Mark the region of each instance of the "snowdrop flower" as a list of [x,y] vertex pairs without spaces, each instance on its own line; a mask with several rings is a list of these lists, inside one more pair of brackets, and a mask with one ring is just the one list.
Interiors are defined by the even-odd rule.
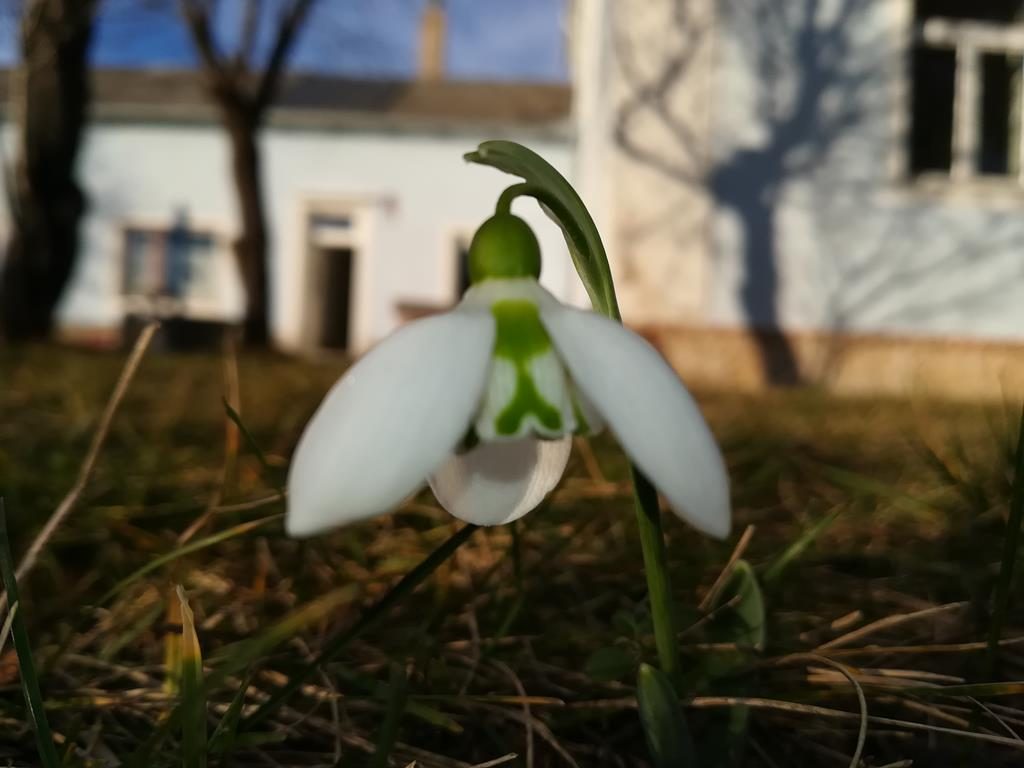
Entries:
[[536,507],[560,480],[569,457],[573,434],[594,434],[606,424],[636,466],[652,481],[678,515],[701,531],[723,538],[731,527],[728,482],[720,452],[698,409],[672,369],[648,342],[610,318],[564,305],[538,284],[541,250],[526,221],[501,212],[485,222],[472,239],[469,256],[470,287],[454,310],[407,324],[371,350],[345,373],[326,397],[302,435],[291,464],[286,528],[292,536],[303,536],[392,510],[428,482],[441,505],[457,518],[480,525],[509,523]]

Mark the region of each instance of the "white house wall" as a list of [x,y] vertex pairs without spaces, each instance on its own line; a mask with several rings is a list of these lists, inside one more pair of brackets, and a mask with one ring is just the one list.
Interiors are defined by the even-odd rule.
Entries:
[[[949,181],[936,185],[909,181],[904,173],[909,104],[907,42],[910,36],[909,0],[823,0],[816,2],[765,0],[722,0],[717,29],[713,131],[715,231],[714,271],[708,320],[719,325],[777,325],[790,330],[839,330],[890,334],[1019,339],[1024,335],[1024,191],[1014,182],[978,184],[969,188]],[[753,261],[777,263],[777,285],[762,279],[745,299],[742,287]]]
[[185,213],[190,228],[213,232],[219,239],[216,255],[221,317],[232,319],[240,317],[243,299],[237,273],[233,268],[230,243],[234,227],[234,206],[225,169],[225,142],[217,132],[205,127],[177,126],[97,126],[87,132],[78,173],[88,199],[88,211],[82,226],[81,255],[58,312],[62,326],[91,329],[117,328],[125,315],[122,298],[123,230],[126,225],[169,227],[180,213]]
[[[351,201],[353,209],[369,217],[372,230],[364,257],[369,265],[366,299],[368,305],[360,311],[355,330],[364,335],[356,341],[357,347],[392,330],[397,322],[397,304],[404,302],[443,306],[452,300],[453,277],[450,259],[455,234],[472,234],[478,224],[492,214],[498,194],[516,179],[492,169],[466,164],[461,155],[491,136],[440,136],[351,134],[343,136],[277,131],[268,135],[267,198],[279,217],[275,233],[276,250],[285,257],[275,263],[276,296],[281,303],[278,324],[281,341],[295,345],[300,338],[303,269],[290,267],[288,259],[303,260],[303,207],[318,201]],[[561,296],[566,292],[571,266],[561,234],[533,202],[519,201],[514,208],[534,225],[544,252],[543,282]],[[571,156],[567,143],[520,138],[567,174]]]
[[[488,138],[513,138],[529,145],[566,173],[571,156],[567,140],[505,133],[425,133],[313,132],[272,128],[263,135],[265,194],[271,232],[271,319],[273,334],[284,347],[302,346],[306,265],[305,216],[313,205],[346,205],[358,215],[365,239],[356,269],[365,292],[355,297],[354,346],[363,347],[393,330],[398,323],[400,302],[443,307],[452,301],[453,280],[451,256],[455,234],[472,232],[492,211],[498,193],[516,180],[495,170],[466,164],[461,155]],[[186,211],[192,228],[212,230],[219,236],[218,263],[221,317],[239,317],[244,299],[231,259],[230,244],[237,230],[236,204],[230,181],[228,148],[222,132],[215,125],[97,124],[89,130],[82,154],[79,175],[90,201],[82,232],[82,255],[60,309],[61,325],[88,329],[117,328],[122,321],[122,235],[125,224],[171,224],[177,212]],[[572,270],[560,233],[532,202],[519,201],[515,209],[533,223],[545,255],[543,280],[556,294],[565,295]]]
[[580,0],[574,6],[576,22],[573,44],[580,171],[583,196],[596,202],[624,317],[631,323],[663,325],[701,322],[705,318],[710,276],[709,197],[704,183],[708,153],[713,43],[713,0],[599,0]]
[[[581,136],[595,123],[607,138],[603,155],[592,150],[585,162],[601,164],[607,208],[605,232],[626,318],[639,323],[775,328],[791,331],[846,331],[892,335],[1019,339],[1024,335],[1024,186],[1011,180],[971,184],[915,182],[906,175],[913,0],[620,0],[598,4],[607,8],[610,36],[596,23],[578,24],[575,60],[592,64],[579,67],[575,77],[597,81],[605,95],[602,119],[580,119]],[[606,37],[613,63],[610,75],[591,50]],[[593,139],[580,146],[601,146]]]

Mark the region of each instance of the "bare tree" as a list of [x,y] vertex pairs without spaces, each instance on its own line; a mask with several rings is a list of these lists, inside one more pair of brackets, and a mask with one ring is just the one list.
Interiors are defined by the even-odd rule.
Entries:
[[260,26],[265,20],[264,3],[259,0],[248,0],[241,16],[237,47],[231,53],[220,50],[214,28],[219,4],[216,0],[179,0],[180,9],[202,64],[206,86],[219,111],[230,141],[232,156],[232,173],[238,199],[241,229],[234,248],[247,296],[244,338],[248,345],[263,346],[268,343],[268,229],[261,185],[261,169],[258,135],[281,82],[289,54],[315,0],[287,0],[276,19],[269,52],[262,64],[258,63],[257,49],[261,36]]
[[12,76],[12,101],[20,121],[19,154],[6,186],[14,228],[0,275],[0,329],[9,340],[22,340],[45,337],[51,332],[55,310],[71,274],[78,251],[79,225],[87,203],[74,175],[83,133],[89,100],[88,55],[99,0],[29,0],[21,6],[21,66]]

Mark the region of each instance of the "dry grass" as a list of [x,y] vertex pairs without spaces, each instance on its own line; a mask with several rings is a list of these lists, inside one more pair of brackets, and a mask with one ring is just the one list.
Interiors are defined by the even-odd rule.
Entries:
[[[150,355],[141,367],[77,506],[49,543],[23,589],[19,612],[29,623],[52,725],[72,763],[180,765],[180,729],[173,718],[181,627],[176,585],[185,586],[207,670],[212,762],[240,765],[360,765],[369,759],[391,719],[399,724],[391,765],[468,766],[477,764],[615,766],[648,764],[632,690],[636,662],[654,656],[624,462],[609,438],[576,451],[561,489],[520,527],[479,531],[421,587],[311,676],[298,694],[260,723],[233,728],[311,660],[457,527],[425,494],[395,514],[306,543],[282,535],[279,491],[297,434],[342,365],[302,363],[274,356],[243,357],[237,373],[240,413],[266,463],[234,431],[222,405],[234,376],[218,357]],[[734,487],[737,524],[732,540],[718,545],[669,520],[669,552],[691,685],[690,725],[705,755],[720,755],[728,724],[749,715],[749,737],[736,762],[752,766],[850,766],[863,724],[859,691],[868,713],[863,765],[1018,765],[1024,758],[1024,684],[1024,630],[1020,609],[1010,615],[994,685],[985,687],[988,609],[1009,492],[1009,437],[1016,428],[1000,409],[891,401],[834,401],[816,392],[747,397],[705,393],[701,402],[725,448]],[[39,347],[0,357],[0,492],[6,499],[17,557],[73,484],[123,359]],[[742,555],[763,577],[767,613],[763,651],[728,643],[735,602],[698,611],[749,524]],[[12,652],[0,658],[0,760],[35,763]],[[783,569],[777,559],[802,533],[832,514],[835,521]]]

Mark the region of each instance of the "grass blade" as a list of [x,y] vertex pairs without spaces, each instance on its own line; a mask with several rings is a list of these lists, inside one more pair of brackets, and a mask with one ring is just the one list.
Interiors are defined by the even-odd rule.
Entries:
[[30,721],[34,730],[41,763],[45,768],[59,768],[61,761],[58,755],[43,705],[43,700],[29,639],[22,612],[14,609],[20,602],[16,577],[7,528],[4,501],[0,497],[0,569],[8,601],[11,606],[11,629],[19,667],[19,674]]
[[234,747],[247,692],[250,685],[250,677],[246,675],[239,686],[226,712],[219,722],[210,738],[208,750],[226,757],[230,754]]
[[735,563],[732,574],[724,584],[719,594],[715,595],[712,604],[717,608],[732,602],[733,606],[730,611],[724,612],[716,623],[723,633],[719,640],[732,643],[741,648],[759,651],[763,650],[766,639],[767,612],[762,591],[753,567],[745,560],[740,559]]
[[[708,680],[732,677],[749,665],[752,657],[763,649],[766,643],[767,613],[764,596],[755,571],[748,561],[740,559],[734,563],[732,572],[712,599],[712,604],[719,614],[711,623],[712,640],[733,644],[738,651],[724,656],[708,654],[694,666],[698,679]],[[724,721],[711,723],[701,735],[708,746],[708,755],[713,757],[712,765],[725,766],[737,766],[743,764],[750,722],[750,709],[740,705],[731,709]],[[756,686],[756,677],[744,675],[724,684],[741,696],[747,695],[751,687]]]
[[393,664],[391,668],[388,703],[386,714],[381,726],[370,768],[387,768],[391,752],[397,740],[399,726],[404,712],[407,695],[408,680],[406,672],[403,666],[399,664]]
[[216,669],[211,678],[211,683],[220,681],[226,676],[247,668],[269,654],[279,645],[291,638],[296,636],[299,631],[310,625],[322,620],[341,606],[351,603],[359,591],[355,585],[349,584],[338,588],[297,608],[255,637],[241,641],[222,650],[210,660]]
[[13,621],[17,613],[19,603],[15,602],[11,606],[4,621],[2,628],[0,628],[0,652],[2,652],[10,635],[13,624]]
[[188,543],[152,560],[116,584],[98,601],[99,606],[105,604],[131,584],[153,571],[184,556],[204,549],[244,534],[261,527],[271,522],[281,519],[284,515],[276,514],[240,524],[228,529]]
[[914,686],[901,688],[896,691],[897,695],[926,699],[931,699],[945,697],[970,697],[976,699],[1024,695],[1024,681],[1009,681],[1007,682],[979,683],[939,686]]
[[338,657],[348,644],[386,615],[388,611],[409,594],[449,558],[479,527],[468,523],[458,530],[408,573],[377,602],[367,610],[356,624],[329,641],[316,659],[293,672],[284,686],[276,692],[254,713],[246,719],[243,725],[250,727],[264,720],[281,706],[315,674],[320,667]]
[[[443,730],[456,734],[464,733],[464,727],[457,721],[438,709],[424,702],[434,701],[428,696],[421,696],[418,700],[407,697],[405,705],[405,714],[420,720],[434,728]],[[332,668],[332,674],[354,690],[374,695],[378,698],[388,699],[392,695],[388,684],[373,678],[362,675],[337,665]]]
[[181,699],[182,757],[183,768],[207,768],[207,710],[201,650],[195,628],[194,617],[183,589],[179,584],[177,594],[180,605],[182,627],[181,632],[177,676]]
[[[225,398],[222,398],[222,402],[229,419],[233,422],[240,432],[249,448],[254,454],[262,467],[268,478],[273,478],[275,474],[274,470],[268,461],[265,454],[259,446],[255,439],[243,422],[240,415]],[[275,481],[274,485],[281,495],[284,496],[284,487],[279,483]]]
[[1022,520],[1024,520],[1024,409],[1022,409],[1015,458],[1015,466],[1010,509],[1006,527],[1001,564],[995,591],[994,606],[989,635],[988,665],[988,675],[991,679],[996,673],[998,666],[999,646],[1011,597],[1011,589],[1019,544]]
[[800,558],[803,554],[833,523],[842,512],[837,510],[819,520],[787,546],[783,552],[767,567],[762,576],[761,581],[765,588],[769,589],[778,583],[788,566]]

